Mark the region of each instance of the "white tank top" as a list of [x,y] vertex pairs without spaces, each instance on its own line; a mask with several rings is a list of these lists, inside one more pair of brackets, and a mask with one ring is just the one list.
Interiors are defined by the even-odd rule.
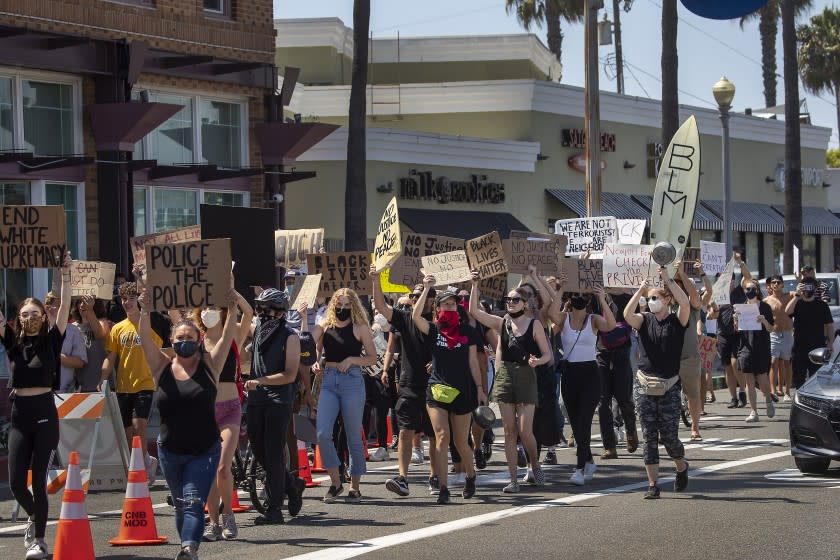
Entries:
[[570,363],[596,361],[596,351],[597,335],[593,333],[591,321],[593,315],[589,314],[586,319],[582,331],[576,331],[571,326],[571,315],[567,314],[561,333],[562,346],[566,360]]

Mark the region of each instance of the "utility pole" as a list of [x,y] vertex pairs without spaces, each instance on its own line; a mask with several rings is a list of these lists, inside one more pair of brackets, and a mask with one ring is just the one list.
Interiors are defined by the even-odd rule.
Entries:
[[601,216],[601,180],[600,125],[599,92],[598,27],[597,16],[599,8],[603,7],[602,0],[585,0],[584,18],[585,30],[585,110],[584,116],[586,139],[585,157],[586,161],[586,171],[584,191],[588,216]]

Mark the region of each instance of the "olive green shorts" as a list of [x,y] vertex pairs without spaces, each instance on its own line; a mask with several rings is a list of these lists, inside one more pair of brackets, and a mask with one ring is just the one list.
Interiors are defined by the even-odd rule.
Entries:
[[497,367],[490,397],[492,401],[507,404],[537,404],[537,392],[536,373],[530,366],[509,362],[501,362]]

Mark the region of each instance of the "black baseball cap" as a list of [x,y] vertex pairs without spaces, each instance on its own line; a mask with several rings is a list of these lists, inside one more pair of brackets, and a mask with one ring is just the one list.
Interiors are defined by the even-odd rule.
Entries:
[[811,265],[806,264],[801,267],[800,272],[809,272],[814,271],[814,267]]
[[449,299],[453,298],[457,299],[458,297],[456,292],[451,291],[447,291],[449,290],[438,293],[435,299],[438,306],[443,302]]

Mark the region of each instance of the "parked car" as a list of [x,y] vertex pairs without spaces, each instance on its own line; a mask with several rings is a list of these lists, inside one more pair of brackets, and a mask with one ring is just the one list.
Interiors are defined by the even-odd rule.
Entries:
[[822,474],[828,469],[832,460],[840,460],[840,359],[840,353],[836,356],[831,356],[831,348],[813,350],[810,355],[812,362],[823,365],[796,392],[789,420],[789,427],[791,450],[796,466],[802,473],[813,474]]

